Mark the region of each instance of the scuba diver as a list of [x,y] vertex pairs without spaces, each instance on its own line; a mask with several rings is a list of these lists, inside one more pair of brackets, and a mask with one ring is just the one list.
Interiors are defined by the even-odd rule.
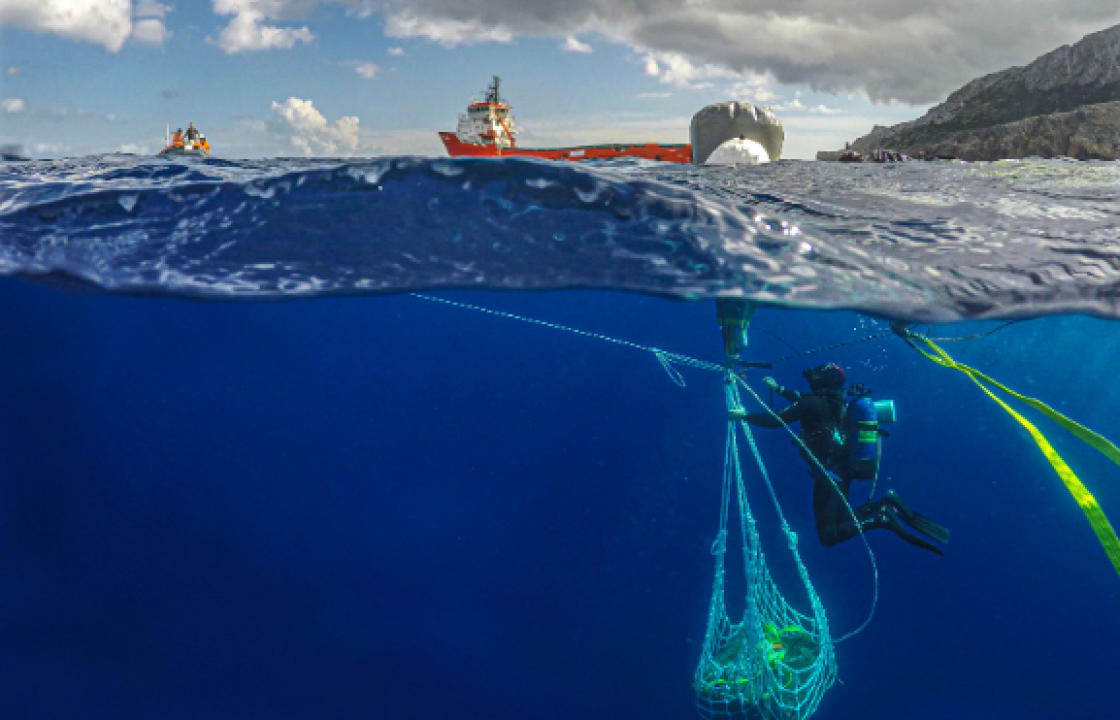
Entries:
[[847,394],[855,397],[850,402],[844,392],[845,372],[836,363],[806,369],[803,373],[811,391],[804,393],[782,387],[771,377],[764,378],[764,384],[791,403],[775,416],[765,412],[746,413],[744,419],[755,426],[775,428],[798,421],[805,446],[820,463],[820,467],[802,448],[801,453],[814,480],[813,505],[818,535],[822,545],[831,546],[852,538],[862,531],[872,529],[888,529],[910,544],[943,556],[944,551],[921,535],[940,543],[948,543],[949,531],[938,523],[914,511],[891,490],[882,498],[853,508],[855,521],[846,501],[853,482],[860,480],[874,481],[877,477],[881,444],[879,422],[893,422],[893,402],[873,403],[862,386],[853,385]]

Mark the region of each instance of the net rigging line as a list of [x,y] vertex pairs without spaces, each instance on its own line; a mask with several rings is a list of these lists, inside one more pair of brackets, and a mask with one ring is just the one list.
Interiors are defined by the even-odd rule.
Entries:
[[957,342],[968,341],[989,336],[999,331],[1024,320],[1023,318],[1007,321],[989,330],[962,336],[929,336],[927,332],[927,337],[931,340],[943,342]]
[[[801,450],[829,480],[844,502],[847,509],[859,529],[859,536],[868,556],[873,578],[873,596],[867,616],[859,626],[833,642],[838,644],[857,635],[869,625],[875,614],[879,597],[879,574],[876,559],[864,532],[849,502],[819,459],[813,454],[801,438],[746,382],[739,373],[729,373],[728,368],[724,365],[598,333],[482,306],[414,292],[409,295],[424,301],[479,313],[503,319],[507,319],[601,341],[618,346],[653,354],[674,384],[682,388],[686,387],[686,382],[676,366],[687,367],[726,375],[725,383],[731,386],[732,380],[746,390],[756,403],[779,422],[781,426],[799,446]],[[747,423],[741,422],[746,433]],[[751,436],[751,448],[755,447]],[[756,452],[760,464],[761,459]]]

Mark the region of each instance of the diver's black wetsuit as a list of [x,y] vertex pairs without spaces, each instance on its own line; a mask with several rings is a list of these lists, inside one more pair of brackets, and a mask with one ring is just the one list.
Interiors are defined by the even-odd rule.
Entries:
[[[824,546],[833,546],[856,535],[858,530],[844,502],[833,487],[833,481],[846,499],[853,481],[846,471],[846,460],[841,431],[845,402],[842,392],[826,390],[804,394],[782,387],[780,394],[792,403],[777,414],[781,421],[787,423],[800,422],[801,436],[809,450],[826,469],[834,472],[832,482],[823,474],[817,464],[802,451],[814,482],[813,493],[813,506],[818,536]],[[779,420],[767,413],[750,413],[745,417],[749,423],[762,427],[781,428]]]
[[748,413],[745,418],[747,422],[762,427],[780,428],[782,423],[800,422],[802,439],[809,450],[832,477],[827,477],[816,463],[801,450],[814,482],[813,506],[818,536],[822,545],[831,546],[852,538],[863,529],[890,529],[907,542],[942,555],[940,548],[906,530],[902,522],[944,543],[948,538],[948,531],[927,518],[912,511],[892,491],[878,501],[871,501],[853,509],[858,525],[849,511],[847,499],[853,480],[867,478],[855,477],[851,471],[844,443],[843,427],[846,404],[841,382],[840,388],[815,388],[807,394],[785,388],[777,388],[778,393],[792,404],[777,413],[782,422],[768,413]]

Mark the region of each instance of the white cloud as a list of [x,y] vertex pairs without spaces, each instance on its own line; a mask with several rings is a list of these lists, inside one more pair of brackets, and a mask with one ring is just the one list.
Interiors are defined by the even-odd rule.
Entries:
[[403,56],[404,52],[403,48],[399,47],[391,47],[387,49],[387,54],[391,56]]
[[111,52],[117,52],[131,32],[130,0],[0,0],[0,27],[14,27],[41,33],[57,34],[70,39],[91,42],[102,45]]
[[313,105],[313,101],[290,97],[283,103],[273,101],[271,108],[279,117],[282,123],[279,128],[280,134],[286,135],[290,144],[304,155],[328,155],[332,156],[354,154],[357,150],[360,142],[359,129],[359,118],[355,116],[343,116],[332,125]]
[[9,66],[5,72],[6,76],[13,77],[17,75],[21,72],[21,68],[17,66]]
[[172,6],[162,4],[154,0],[140,0],[135,4],[134,11],[134,16],[140,18],[146,18],[150,17],[159,18],[163,18],[174,9]]
[[476,20],[462,20],[446,18],[425,18],[406,12],[390,14],[386,20],[384,33],[387,37],[408,38],[425,38],[436,42],[447,47],[453,47],[457,45],[490,42],[509,43],[514,36],[510,30],[500,25],[491,25],[485,22]]
[[104,117],[106,121],[113,122],[119,119],[118,115],[114,113],[106,113]]
[[[777,99],[771,87],[775,79],[767,73],[737,72],[714,63],[697,64],[681,53],[646,51],[641,59],[646,75],[657,78],[661,83],[688,90],[703,90],[710,94],[715,90],[728,97],[762,104]],[[656,93],[647,93],[646,97],[654,97]]]
[[2,101],[0,101],[0,111],[6,114],[21,114],[27,111],[27,104],[22,98],[6,98]]
[[65,144],[37,142],[32,147],[34,155],[41,157],[55,157],[72,155],[72,146]]
[[289,49],[299,42],[311,42],[316,37],[306,25],[298,28],[286,28],[264,24],[270,20],[286,20],[298,13],[308,11],[314,2],[286,2],[282,0],[212,0],[214,12],[220,15],[234,15],[232,19],[219,35],[218,44],[226,53],[231,54],[246,51],[255,51],[273,49]]
[[163,19],[175,8],[171,6],[160,3],[155,0],[139,0],[135,5],[133,10],[134,18],[131,37],[139,42],[152,45],[162,45],[171,37],[171,33],[167,30]]
[[762,104],[770,102],[776,99],[776,95],[771,89],[763,87],[764,88],[755,88],[749,93],[745,93],[731,92],[733,96],[749,97],[755,104]]
[[239,124],[254,133],[261,134],[265,133],[267,129],[267,124],[262,120],[247,116],[238,117]]
[[135,143],[124,143],[119,145],[116,152],[133,154],[138,155],[153,155],[156,149],[151,145]]
[[793,99],[771,105],[770,109],[776,112],[789,112],[801,115],[816,115],[831,116],[848,114],[845,110],[830,107],[823,104],[819,104],[812,106],[808,106],[801,101],[800,92]]
[[355,66],[355,72],[362,77],[366,79],[372,79],[376,76],[380,69],[379,66],[371,62],[364,62]]
[[769,103],[777,99],[773,86],[775,81],[771,74],[748,72],[739,75],[731,80],[726,92],[729,97],[750,101],[756,104],[762,104]]
[[593,51],[590,45],[579,40],[576,37],[569,35],[565,39],[562,49],[569,52],[582,53],[590,53]]
[[166,29],[163,21],[159,19],[150,18],[138,20],[132,24],[132,37],[139,42],[154,45],[162,45],[170,37],[170,33]]
[[684,54],[672,52],[651,52],[645,56],[645,71],[647,75],[657,77],[661,82],[677,87],[693,89],[704,89],[712,87],[714,79],[738,79],[740,74],[725,67],[709,63],[699,65],[693,64]]
[[[913,104],[933,103],[972,78],[1010,66],[1029,62],[1041,54],[1097,30],[1120,23],[1120,8],[1114,0],[963,0],[933,4],[927,0],[686,0],[564,0],[380,0],[387,13],[386,34],[403,37],[425,37],[449,45],[526,36],[564,38],[590,32],[654,57],[646,61],[646,71],[671,83],[694,85],[726,78],[721,73],[741,74],[751,72],[769,74],[779,84],[804,84],[818,91],[840,94],[852,91],[881,103],[896,100]],[[680,57],[701,75],[689,75],[683,66],[662,68],[662,57]]]
[[330,2],[338,2],[347,5],[347,14],[362,19],[367,18],[377,11],[380,3],[376,0],[327,0]]

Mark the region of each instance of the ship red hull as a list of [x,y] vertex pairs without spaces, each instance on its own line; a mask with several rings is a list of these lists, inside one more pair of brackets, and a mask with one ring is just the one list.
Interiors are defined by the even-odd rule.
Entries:
[[679,162],[691,162],[691,146],[687,144],[660,144],[656,143],[638,144],[619,144],[578,146],[566,148],[522,148],[518,147],[502,148],[492,144],[468,143],[460,141],[454,132],[440,131],[439,135],[450,157],[472,156],[499,157],[527,156],[555,160],[582,161],[587,160],[597,160],[621,157],[637,157],[656,161]]

